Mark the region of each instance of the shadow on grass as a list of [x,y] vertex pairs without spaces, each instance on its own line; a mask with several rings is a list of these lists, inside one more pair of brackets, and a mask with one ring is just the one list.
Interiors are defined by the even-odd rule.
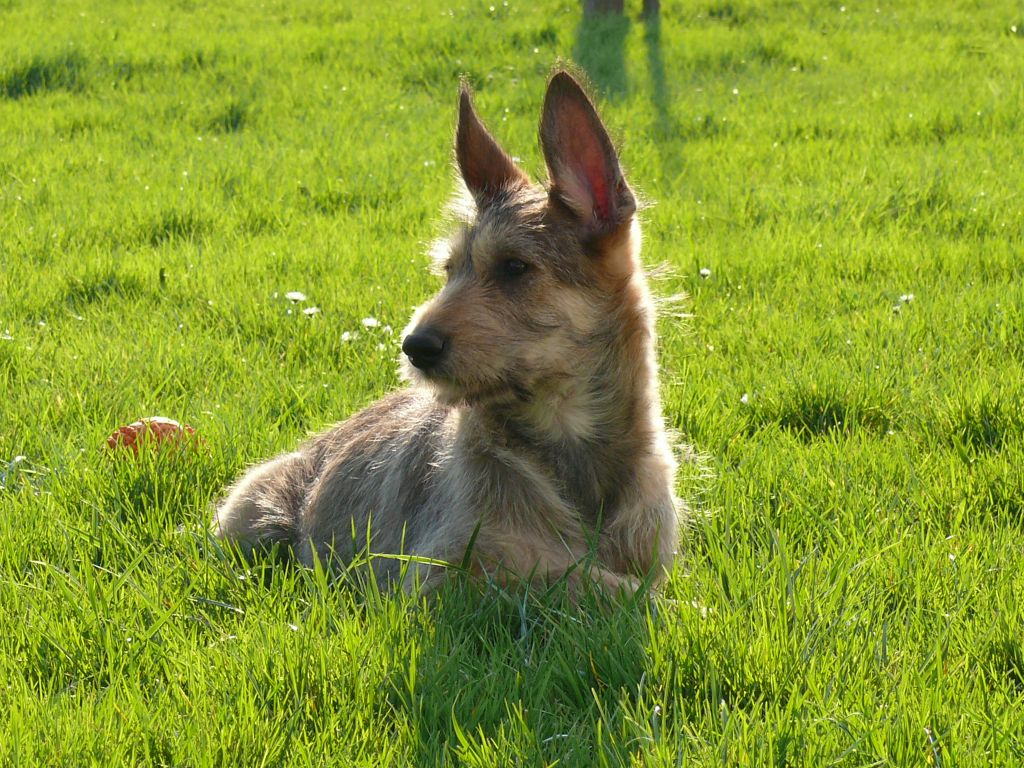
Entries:
[[55,302],[59,306],[66,306],[76,311],[81,311],[86,307],[112,298],[134,300],[138,299],[145,291],[144,283],[134,275],[121,274],[112,268],[100,271],[90,271],[82,276],[68,279],[60,299]]
[[68,52],[49,57],[37,56],[25,63],[15,66],[0,74],[0,97],[12,100],[17,100],[37,93],[62,90],[77,91],[83,89],[85,81],[84,72],[87,63],[83,57],[75,52]]
[[662,174],[677,175],[681,167],[681,157],[677,145],[682,130],[673,118],[670,109],[671,95],[666,75],[661,43],[661,17],[656,12],[643,16],[644,36],[647,65],[650,81],[651,97],[655,113],[653,137],[655,142]]
[[894,396],[872,396],[854,392],[805,386],[792,388],[788,391],[756,401],[749,408],[747,433],[751,435],[766,427],[778,428],[794,435],[806,443],[831,436],[848,437],[859,430],[879,437],[895,426],[898,404]]
[[1024,407],[997,394],[984,393],[979,396],[961,398],[949,404],[944,419],[950,444],[961,453],[974,453],[999,452],[1003,447],[1006,437],[1024,432]]
[[629,756],[617,753],[620,745],[607,742],[593,723],[615,717],[619,701],[639,696],[645,686],[651,618],[645,597],[623,602],[599,594],[585,595],[575,605],[561,584],[541,593],[511,593],[461,578],[442,589],[420,621],[412,647],[404,649],[392,682],[395,705],[412,722],[416,736],[415,765],[448,765],[453,760],[470,764],[514,764],[517,758],[527,764],[586,764],[597,752],[609,753],[615,760]]
[[583,16],[577,29],[573,57],[604,96],[616,101],[628,91],[628,81],[625,62],[625,42],[631,26],[630,20],[625,15],[613,14]]
[[670,96],[666,78],[664,62],[661,47],[661,19],[659,14],[646,15],[643,21],[645,29],[644,36],[648,69],[651,82],[652,98],[656,113],[656,128],[664,135],[668,135],[672,127],[670,115],[668,107]]
[[[625,43],[631,28],[631,21],[626,15],[616,14],[582,16],[578,27],[573,53],[574,57],[601,94],[613,101],[625,97],[631,86],[625,63]],[[681,129],[673,119],[670,111],[671,94],[666,72],[662,48],[661,16],[655,11],[641,16],[650,96],[654,110],[654,123],[650,138],[656,145],[662,171],[673,174],[679,170],[680,161],[679,152],[673,149],[680,137]]]

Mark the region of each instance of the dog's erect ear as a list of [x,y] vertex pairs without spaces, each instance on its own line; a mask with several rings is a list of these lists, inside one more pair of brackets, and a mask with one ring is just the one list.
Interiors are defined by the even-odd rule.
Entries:
[[479,206],[483,205],[505,190],[529,184],[529,179],[491,135],[481,121],[474,110],[468,85],[464,80],[460,89],[458,122],[455,140],[456,158],[463,180]]
[[613,231],[629,220],[636,209],[635,198],[623,176],[614,147],[592,103],[577,81],[567,72],[558,70],[550,80],[544,102],[540,130],[541,143],[551,182],[551,193],[567,205],[594,234],[604,234]]

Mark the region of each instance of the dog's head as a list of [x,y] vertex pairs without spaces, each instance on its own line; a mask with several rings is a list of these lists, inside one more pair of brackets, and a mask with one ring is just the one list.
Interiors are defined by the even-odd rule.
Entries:
[[549,176],[546,186],[535,185],[498,144],[475,113],[468,87],[462,84],[455,142],[456,162],[467,192],[468,213],[456,232],[437,249],[437,259],[448,279],[442,291],[417,311],[405,332],[403,343],[408,377],[432,386],[441,398],[450,402],[527,402],[547,391],[563,390],[591,369],[623,333],[636,332],[635,323],[617,316],[639,269],[637,262],[639,232],[635,222],[636,200],[623,175],[615,149],[590,99],[569,72],[557,71],[548,84],[540,126],[540,140]]

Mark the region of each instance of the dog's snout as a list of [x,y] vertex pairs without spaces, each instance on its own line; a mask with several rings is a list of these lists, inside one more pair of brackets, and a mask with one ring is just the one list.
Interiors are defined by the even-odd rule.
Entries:
[[414,366],[422,370],[427,370],[437,365],[443,357],[447,344],[445,337],[433,329],[418,330],[405,337],[401,348]]

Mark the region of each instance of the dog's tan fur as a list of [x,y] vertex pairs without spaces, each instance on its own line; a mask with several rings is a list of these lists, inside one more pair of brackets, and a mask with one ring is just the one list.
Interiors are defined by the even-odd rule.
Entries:
[[[616,153],[592,104],[571,74],[557,71],[549,83],[539,132],[550,177],[547,187],[535,186],[497,144],[475,114],[467,87],[462,88],[455,157],[470,197],[467,215],[437,255],[448,280],[440,293],[415,313],[406,334],[429,330],[445,340],[442,360],[423,370],[404,364],[414,386],[394,393],[290,453],[253,468],[234,485],[213,518],[214,535],[247,553],[279,542],[293,549],[301,563],[345,564],[368,545],[376,575],[387,585],[437,584],[445,569],[424,560],[469,563],[473,572],[508,580],[589,578],[612,589],[632,589],[648,575],[658,582],[671,564],[678,534],[679,509],[673,494],[674,462],[662,423],[654,351],[653,307],[638,257],[640,236],[634,196],[622,175]],[[404,569],[397,553],[417,556],[414,567]]]

